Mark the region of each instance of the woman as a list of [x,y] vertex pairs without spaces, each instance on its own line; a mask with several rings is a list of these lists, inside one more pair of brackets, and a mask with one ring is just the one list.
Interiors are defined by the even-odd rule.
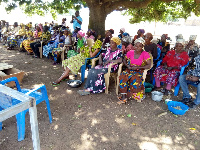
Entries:
[[42,42],[42,46],[46,45],[50,39],[51,37],[51,35],[49,31],[47,30],[49,29],[48,26],[44,26],[41,38],[40,39],[39,37],[40,41],[34,42],[30,44],[30,46],[34,53],[34,56],[31,57],[35,58],[39,58],[40,56],[39,47],[41,47],[41,40]]
[[103,45],[102,46],[103,50],[107,50],[106,49],[109,45],[111,37],[112,39],[112,34],[114,34],[114,30],[113,29],[109,29],[111,30],[106,31],[105,35],[105,39],[103,41]]
[[122,52],[125,56],[127,53],[128,52],[131,50],[134,50],[134,48],[132,44],[131,43],[131,38],[128,34],[126,37],[125,35],[122,39]]
[[[104,91],[106,87],[105,88],[105,84],[104,73],[105,75],[108,71],[108,68],[111,63],[121,63],[122,61],[122,54],[121,50],[117,48],[117,44],[118,46],[121,42],[121,40],[117,37],[112,37],[110,43],[110,48],[105,52],[100,55],[99,60],[99,65],[93,68],[89,71],[88,75],[84,88],[84,90],[80,90],[77,92],[81,95],[87,95],[91,93],[100,93]],[[112,66],[112,72],[113,72],[118,69],[118,64]]]
[[95,40],[95,31],[91,29],[89,29],[86,34],[88,35],[84,38],[88,39],[89,38]]
[[168,41],[167,43],[166,41],[168,37],[168,34],[163,34],[161,37],[161,38],[157,44],[161,46],[162,47],[161,50],[161,54],[160,59],[163,59],[166,54],[170,49],[170,45]]
[[147,52],[151,53],[154,59],[158,58],[157,57],[157,45],[156,44],[151,42],[152,38],[153,40],[153,35],[151,33],[147,33],[144,38],[145,40],[144,50]]
[[144,40],[143,38],[139,38],[135,40],[135,50],[132,50],[128,52],[124,60],[123,61],[124,65],[128,68],[126,70],[122,72],[119,78],[119,90],[121,94],[122,95],[118,97],[119,101],[118,104],[126,103],[128,98],[132,98],[140,102],[143,100],[144,88],[144,84],[143,75],[144,69],[150,69],[151,65],[151,58],[148,52],[147,52],[143,50],[144,44]]
[[162,65],[156,68],[155,72],[154,73],[156,84],[157,89],[160,89],[160,82],[164,82],[166,83],[166,87],[161,91],[163,92],[167,95],[170,94],[171,87],[172,85],[176,87],[177,83],[181,68],[182,67],[188,63],[189,57],[187,53],[187,52],[184,51],[184,41],[183,39],[179,39],[176,41],[175,50],[168,51],[164,58],[163,57]]
[[54,39],[52,44],[50,44],[50,43],[44,46],[43,49],[43,55],[46,57],[48,57],[49,53],[51,53],[54,48],[57,48],[57,44],[58,46],[59,42],[63,42],[65,40],[65,36],[63,35],[63,31],[58,32],[60,33],[55,37],[55,41]]
[[145,30],[144,29],[140,29],[137,31],[137,35],[135,35],[132,41],[132,45],[134,45],[136,39],[137,39],[144,36]]
[[88,51],[84,51],[84,38],[85,34],[80,31],[79,31],[77,35],[78,36],[78,40],[77,47],[80,52],[78,55],[71,57],[70,58],[65,60],[62,62],[62,66],[63,66],[65,70],[64,72],[59,79],[54,82],[52,82],[52,86],[56,86],[60,84],[61,81],[66,79],[70,77],[69,76],[70,70],[73,74],[77,74],[80,69],[83,64],[84,66],[85,60],[88,56],[88,54],[92,57],[96,56],[97,54],[100,50],[102,42],[99,40],[97,40],[94,44],[94,46],[89,48],[89,53]]
[[[33,51],[31,47],[30,48],[30,44],[34,42],[34,39],[36,39],[40,38],[42,36],[42,32],[43,28],[42,30],[42,25],[38,25],[36,28],[36,31],[34,33],[34,38],[31,36],[31,33],[27,40],[25,40],[21,43],[20,47],[20,51],[23,51],[25,49],[27,51],[27,55],[32,55],[33,53]],[[30,28],[29,29],[30,31]]]

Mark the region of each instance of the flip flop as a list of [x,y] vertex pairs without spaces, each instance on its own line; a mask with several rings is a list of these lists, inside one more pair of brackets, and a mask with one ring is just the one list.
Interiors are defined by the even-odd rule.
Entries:
[[64,78],[66,79],[60,80],[63,81],[68,81],[69,79],[69,77]]
[[123,99],[124,100],[120,99],[123,97],[119,96],[118,97],[119,101],[116,103],[121,104],[126,104],[127,102],[127,98]]
[[58,83],[52,82],[51,85],[53,86],[57,86],[61,84],[59,83]]
[[82,96],[89,95],[90,93],[90,92],[83,90],[78,90],[80,91],[76,91]]

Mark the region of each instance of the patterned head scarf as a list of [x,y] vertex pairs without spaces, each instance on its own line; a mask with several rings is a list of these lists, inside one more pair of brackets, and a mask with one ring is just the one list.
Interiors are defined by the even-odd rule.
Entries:
[[131,36],[126,32],[124,32],[123,35],[126,36]]
[[82,37],[86,36],[85,35],[85,33],[81,31],[78,31],[78,34]]
[[197,35],[190,35],[189,40],[194,40],[195,41],[197,37]]
[[26,24],[26,26],[29,26],[27,27],[32,28],[32,24],[30,23]]
[[131,43],[131,38],[128,34],[126,37],[125,35],[122,39],[122,41],[127,43]]
[[92,35],[94,36],[95,35],[95,31],[91,29],[87,29],[89,30],[87,32]]
[[179,34],[176,36],[176,40],[181,39],[183,39],[183,35],[182,34]]
[[143,44],[144,46],[145,41],[141,36],[140,38],[136,39],[134,43],[134,44],[139,43]]
[[121,43],[121,39],[120,41],[119,37],[112,37],[111,40],[113,41],[118,45],[122,44]]
[[177,38],[176,43],[179,43],[183,45],[184,47],[185,41],[184,39],[178,39]]

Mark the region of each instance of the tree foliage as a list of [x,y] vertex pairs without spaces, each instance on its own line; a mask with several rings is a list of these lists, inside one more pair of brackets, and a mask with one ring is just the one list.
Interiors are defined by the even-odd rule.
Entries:
[[163,22],[172,21],[178,18],[188,18],[191,14],[191,12],[193,12],[198,16],[200,13],[199,4],[196,4],[193,0],[177,1],[173,1],[168,3],[160,0],[154,0],[145,8],[130,8],[123,14],[132,16],[131,20],[130,18],[130,23],[138,23],[142,21],[150,21],[148,22],[155,21],[159,21]]

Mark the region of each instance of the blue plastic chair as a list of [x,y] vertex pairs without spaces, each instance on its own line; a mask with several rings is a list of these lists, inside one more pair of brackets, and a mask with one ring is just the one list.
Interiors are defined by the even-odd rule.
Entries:
[[[0,84],[4,84],[3,85],[9,82],[13,81],[17,84],[16,85],[18,91],[35,98],[36,100],[36,105],[42,102],[43,101],[45,101],[47,106],[48,116],[49,114],[49,120],[51,124],[52,122],[52,117],[51,112],[50,105],[48,97],[47,92],[45,85],[41,85],[40,87],[30,90],[31,89],[21,89],[18,81],[16,77],[13,77],[9,78],[0,82]],[[23,111],[16,115],[17,123],[18,137],[18,141],[20,141],[24,140],[25,134],[25,115],[28,110],[28,109],[24,111]],[[20,102],[19,100],[13,99],[12,101],[12,105],[14,105]],[[0,130],[2,130],[2,122],[0,122]],[[38,92],[39,89],[42,92]],[[1,107],[0,110],[2,109]]]
[[90,60],[99,56],[101,52],[102,49],[100,49],[100,50],[95,57],[87,58],[85,60],[85,64],[81,66],[81,78],[82,84],[84,82],[85,78],[85,72],[86,68],[89,68],[90,70],[91,66],[92,65],[88,64],[88,60]]
[[[179,91],[180,86],[179,81],[178,83],[174,90],[174,96],[177,96]],[[180,75],[183,75],[185,69],[189,64],[189,60],[188,63],[186,65],[181,68]],[[158,61],[157,66],[157,67],[160,66],[160,65],[162,61],[163,60]],[[153,85],[155,85],[155,76],[153,80]]]

